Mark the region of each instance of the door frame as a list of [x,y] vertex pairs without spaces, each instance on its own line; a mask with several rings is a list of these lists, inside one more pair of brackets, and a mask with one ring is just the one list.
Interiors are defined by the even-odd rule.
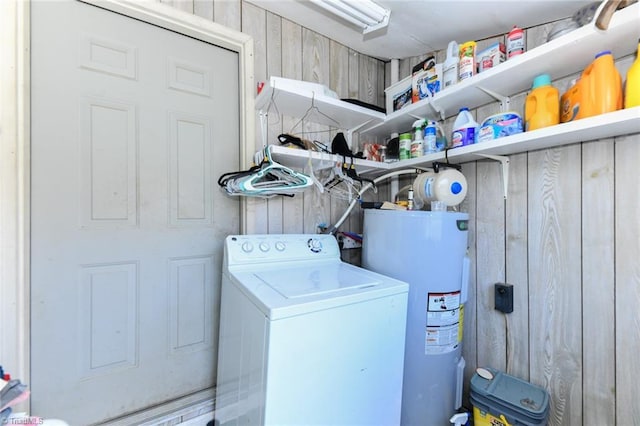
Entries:
[[[30,135],[30,2],[19,0],[0,1],[0,364],[9,372],[24,383],[30,383],[30,159],[31,140]],[[197,16],[157,2],[136,2],[129,0],[78,0],[216,45],[238,53],[239,57],[240,153],[239,161],[242,169],[246,169],[250,163],[255,139],[255,121],[254,100],[256,85],[254,81],[253,40],[250,36]],[[244,232],[246,228],[246,202],[241,199],[240,231]],[[29,411],[29,402],[21,408]]]

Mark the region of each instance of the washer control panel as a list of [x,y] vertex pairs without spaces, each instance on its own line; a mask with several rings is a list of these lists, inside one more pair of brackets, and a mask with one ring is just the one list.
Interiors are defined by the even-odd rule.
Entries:
[[246,264],[260,262],[271,262],[326,259],[335,258],[340,259],[339,247],[334,236],[322,234],[257,234],[255,235],[232,235],[227,237],[225,241],[225,253],[227,264]]

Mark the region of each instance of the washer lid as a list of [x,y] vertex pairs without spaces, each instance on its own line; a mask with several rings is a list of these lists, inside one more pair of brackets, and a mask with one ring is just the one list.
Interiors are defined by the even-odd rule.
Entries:
[[352,269],[341,263],[337,263],[319,267],[299,267],[286,270],[286,275],[279,271],[267,271],[256,273],[256,276],[283,296],[288,299],[308,296],[341,292],[348,289],[370,287],[380,284],[380,278],[361,271]]
[[340,261],[338,262],[306,262],[279,268],[275,267],[231,272],[232,280],[271,320],[340,306],[399,293],[408,293],[408,287],[406,283]]

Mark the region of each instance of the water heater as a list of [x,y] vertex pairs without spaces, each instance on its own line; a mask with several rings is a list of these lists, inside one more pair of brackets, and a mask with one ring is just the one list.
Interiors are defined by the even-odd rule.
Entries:
[[448,424],[450,416],[461,406],[464,363],[462,356],[462,325],[464,306],[467,296],[468,272],[468,260],[466,256],[468,232],[468,217],[467,213],[366,209],[364,219],[362,263],[365,268],[409,283],[409,296],[405,345],[404,372],[401,415],[401,425],[429,425],[440,426]]

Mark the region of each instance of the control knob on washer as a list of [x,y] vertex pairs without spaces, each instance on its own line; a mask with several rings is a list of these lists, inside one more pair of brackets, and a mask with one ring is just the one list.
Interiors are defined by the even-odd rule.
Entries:
[[311,251],[315,253],[321,252],[322,248],[322,243],[319,239],[312,238],[308,240],[307,244]]
[[241,248],[245,253],[249,253],[253,251],[253,246],[250,242],[246,241],[247,242],[242,243]]
[[259,245],[259,247],[262,252],[266,252],[270,250],[270,248],[269,244],[265,242],[261,242]]
[[281,252],[285,250],[285,243],[281,241],[279,241],[275,243],[275,249]]

